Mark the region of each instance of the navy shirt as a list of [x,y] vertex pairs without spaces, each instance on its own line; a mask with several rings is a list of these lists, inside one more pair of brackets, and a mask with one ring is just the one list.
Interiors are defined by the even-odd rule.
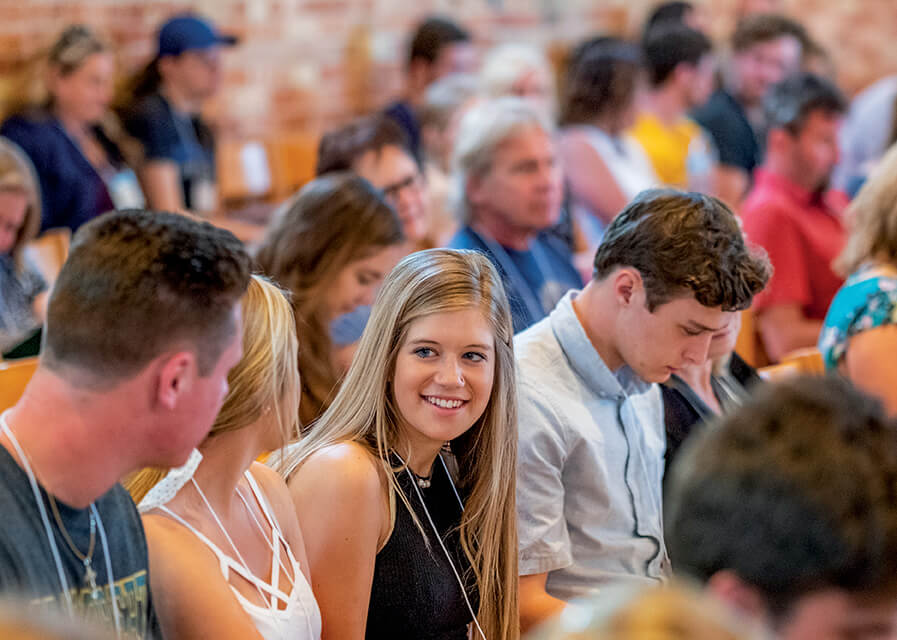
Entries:
[[[91,219],[115,208],[104,180],[53,115],[44,111],[36,111],[10,117],[0,128],[0,133],[20,146],[26,153],[34,166],[40,185],[42,204],[42,218],[41,231],[52,228],[67,227],[74,230]],[[123,167],[124,163],[120,149],[96,127],[93,132],[98,142],[103,148],[113,168]]]
[[198,115],[187,115],[176,112],[162,95],[154,93],[140,99],[123,114],[123,124],[128,133],[142,144],[146,161],[160,160],[173,162],[179,168],[185,206],[190,210],[200,204],[193,201],[193,188],[201,181],[214,181],[215,174],[214,159],[214,137],[211,130]]
[[449,247],[455,249],[472,249],[484,253],[496,267],[501,275],[509,301],[515,333],[522,331],[546,316],[569,290],[582,287],[582,279],[573,265],[569,250],[557,237],[547,232],[543,232],[533,239],[528,250],[522,251],[504,247],[467,226],[459,230],[449,243]]
[[758,134],[751,125],[743,108],[732,95],[721,89],[715,92],[706,103],[692,114],[695,120],[710,133],[718,151],[720,164],[743,168],[750,177],[755,167],[762,161],[762,145]]
[[389,106],[383,111],[384,115],[395,121],[405,133],[407,137],[409,146],[415,159],[421,166],[422,156],[420,124],[412,107],[409,103],[402,101],[397,101]]

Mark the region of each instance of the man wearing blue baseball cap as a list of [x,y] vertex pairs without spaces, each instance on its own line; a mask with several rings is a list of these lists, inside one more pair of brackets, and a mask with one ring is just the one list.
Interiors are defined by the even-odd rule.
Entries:
[[144,153],[138,173],[149,208],[157,210],[211,212],[217,207],[214,158],[214,138],[211,130],[200,116],[201,107],[219,88],[221,76],[220,47],[235,45],[237,38],[219,33],[212,24],[196,14],[187,13],[173,16],[158,31],[157,54],[134,83],[132,102],[123,112],[122,117],[127,132],[142,144]]

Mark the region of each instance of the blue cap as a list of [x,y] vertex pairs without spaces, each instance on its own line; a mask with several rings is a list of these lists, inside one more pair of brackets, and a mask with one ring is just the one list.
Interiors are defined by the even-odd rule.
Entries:
[[209,22],[193,14],[181,14],[170,19],[160,29],[158,35],[158,57],[171,56],[177,56],[186,51],[191,50],[204,49],[218,45],[232,46],[237,42],[237,38],[220,34]]

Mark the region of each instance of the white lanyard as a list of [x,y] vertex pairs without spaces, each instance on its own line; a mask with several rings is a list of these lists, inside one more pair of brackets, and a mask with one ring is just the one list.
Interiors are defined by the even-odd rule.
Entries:
[[[8,424],[6,416],[8,412],[4,412],[0,417],[0,427],[15,449],[21,463],[28,477],[43,524],[62,588],[68,612],[73,619],[75,618],[73,602],[68,581],[65,575],[59,551],[49,522],[49,518],[36,479],[26,455]],[[97,524],[103,549],[116,637],[121,638],[120,618],[117,605],[110,555],[106,534],[100,516],[93,502],[90,507]]]
[[[408,466],[399,454],[394,452],[396,456],[405,468],[414,490],[423,508],[428,521],[446,557],[459,585],[463,598],[472,617],[473,623],[483,640],[487,640],[471,604],[463,581],[452,559],[451,555],[447,549],[427,507],[426,503],[414,477]],[[437,457],[441,462],[452,489],[462,512],[464,511],[464,505],[456,488],[446,465],[441,455],[437,454]]]

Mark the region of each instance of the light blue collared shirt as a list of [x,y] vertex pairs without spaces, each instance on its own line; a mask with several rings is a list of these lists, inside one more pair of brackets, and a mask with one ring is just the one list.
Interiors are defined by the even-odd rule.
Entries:
[[658,386],[644,382],[627,366],[611,373],[588,338],[572,307],[575,291],[567,294],[547,318],[515,337],[519,390],[519,438],[517,500],[520,548],[520,575],[548,573],[547,592],[563,601],[592,595],[608,584],[620,582],[656,583],[669,576],[669,562],[663,537],[662,518],[662,484],[665,444],[662,398]]

